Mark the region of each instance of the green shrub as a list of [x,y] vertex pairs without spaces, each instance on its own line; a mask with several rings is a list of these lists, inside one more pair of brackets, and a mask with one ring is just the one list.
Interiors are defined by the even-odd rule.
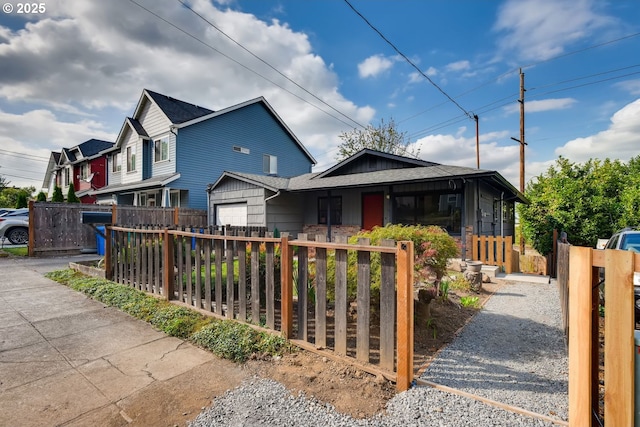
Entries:
[[222,357],[241,362],[246,360],[254,354],[280,355],[293,350],[287,340],[279,336],[257,331],[246,325],[231,321],[214,320],[186,307],[175,305],[146,294],[141,291],[103,279],[85,276],[74,270],[69,269],[48,273],[46,276],[73,289],[84,293],[105,304],[116,307],[137,318],[146,321],[167,334],[192,341],[212,351]]
[[263,353],[274,355],[282,354],[290,349],[287,341],[283,338],[260,332],[239,323],[214,320],[195,333],[191,338],[192,341],[201,346],[208,349],[217,355],[224,358],[238,362],[244,362],[254,353]]
[[475,296],[464,296],[460,298],[460,304],[464,307],[476,308],[476,309],[480,307],[479,301],[479,297]]
[[[363,231],[350,238],[349,243],[354,244],[361,238],[369,238],[371,245],[379,245],[383,239],[389,239],[397,241],[410,241],[414,242],[415,272],[416,280],[425,281],[435,280],[438,284],[445,274],[448,260],[458,255],[458,247],[455,240],[443,229],[437,226],[401,225],[388,224],[384,227],[375,227],[370,231]],[[354,299],[357,294],[357,253],[350,250],[348,255],[347,286],[348,299]],[[379,298],[380,282],[380,253],[371,252],[371,297],[374,302]],[[332,252],[328,257],[328,270],[327,274],[328,288],[328,295],[330,299],[335,300],[335,257]]]

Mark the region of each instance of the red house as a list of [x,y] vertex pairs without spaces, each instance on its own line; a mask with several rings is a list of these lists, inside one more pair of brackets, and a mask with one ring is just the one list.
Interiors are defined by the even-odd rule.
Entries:
[[80,199],[81,203],[92,204],[96,202],[95,196],[89,195],[90,191],[99,189],[107,185],[107,157],[102,151],[113,147],[114,143],[96,139],[91,139],[71,148],[63,148],[61,152],[52,152],[43,183],[43,189],[47,194],[49,201],[53,194],[55,185],[61,188],[63,194],[66,200],[70,184],[73,183],[76,195]]

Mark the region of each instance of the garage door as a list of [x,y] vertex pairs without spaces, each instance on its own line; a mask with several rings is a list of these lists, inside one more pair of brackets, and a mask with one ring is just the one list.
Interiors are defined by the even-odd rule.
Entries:
[[216,205],[216,225],[247,226],[247,207],[246,203],[242,203],[238,204],[234,204]]

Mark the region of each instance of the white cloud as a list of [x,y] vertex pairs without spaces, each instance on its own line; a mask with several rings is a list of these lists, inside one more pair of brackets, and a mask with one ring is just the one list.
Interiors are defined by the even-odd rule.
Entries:
[[640,122],[638,118],[640,114],[640,99],[625,106],[614,114],[611,118],[611,123],[607,129],[596,134],[581,138],[577,138],[568,142],[555,150],[556,155],[561,155],[575,162],[583,162],[591,158],[607,158],[625,161],[640,154]]
[[[528,113],[542,112],[546,111],[561,110],[571,108],[577,101],[572,98],[560,98],[556,99],[551,99],[528,101],[525,102],[525,112]],[[514,103],[504,108],[504,111],[509,114],[512,113],[516,113],[520,111],[520,107],[519,103]]]
[[429,67],[426,71],[425,74],[430,77],[434,77],[434,76],[438,75],[438,71],[437,69],[433,67]]
[[456,72],[468,70],[470,67],[470,62],[466,60],[463,60],[459,61],[447,64],[445,68],[448,71]]
[[358,65],[358,71],[361,78],[375,77],[388,70],[393,66],[393,61],[387,58],[382,55],[378,54],[379,55],[373,55],[366,59]]
[[536,61],[548,59],[563,53],[566,47],[582,39],[589,37],[595,32],[606,27],[613,27],[615,23],[614,19],[599,13],[596,9],[600,4],[594,0],[507,0],[499,9],[497,19],[494,25],[494,31],[504,34],[498,44],[500,52],[504,55],[514,55],[521,60]]
[[108,140],[113,141],[116,135],[105,130],[101,123],[91,120],[84,120],[76,122],[67,122],[61,121],[51,112],[47,110],[33,110],[22,114],[13,114],[0,111],[0,162],[2,166],[0,173],[7,176],[12,185],[20,186],[35,186],[38,191],[46,169],[47,161],[53,146],[55,150],[59,151],[61,147],[71,147],[92,138]]
[[614,84],[614,87],[616,87],[628,92],[632,95],[640,95],[640,79],[635,79],[637,80],[630,80]]
[[[250,14],[226,8],[218,9],[208,0],[194,0],[191,4],[193,8],[263,60],[332,106],[334,110],[307,94],[263,63],[240,48],[177,2],[169,2],[160,7],[156,1],[140,0],[142,5],[216,49],[209,48],[131,3],[91,1],[56,0],[56,5],[17,32],[0,26],[0,107],[16,107],[30,112],[12,117],[13,124],[0,121],[0,147],[10,144],[15,149],[40,149],[44,152],[72,146],[92,137],[113,136],[126,116],[131,114],[144,88],[216,110],[263,95],[296,135],[310,151],[324,153],[340,144],[337,134],[357,126],[335,110],[365,125],[375,116],[375,110],[368,106],[357,106],[340,93],[337,75],[313,50],[307,35],[277,21],[265,22]],[[116,129],[104,129],[98,120],[118,124]],[[324,154],[314,156],[322,163]],[[242,63],[237,64],[224,55]]]
[[[442,134],[426,136],[416,141],[414,145],[420,148],[420,157],[426,160],[444,164],[475,168],[477,164],[475,136],[471,137],[461,136],[467,128],[460,128],[455,136]],[[480,169],[497,171],[508,180],[517,188],[519,188],[519,148],[516,144],[504,146],[498,144],[497,139],[505,139],[509,133],[505,131],[480,134]]]

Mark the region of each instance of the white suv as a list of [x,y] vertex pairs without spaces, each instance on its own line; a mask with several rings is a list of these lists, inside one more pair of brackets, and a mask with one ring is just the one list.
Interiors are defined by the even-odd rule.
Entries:
[[0,240],[6,237],[12,244],[27,244],[29,239],[28,227],[29,227],[29,209],[18,209],[0,217]]

